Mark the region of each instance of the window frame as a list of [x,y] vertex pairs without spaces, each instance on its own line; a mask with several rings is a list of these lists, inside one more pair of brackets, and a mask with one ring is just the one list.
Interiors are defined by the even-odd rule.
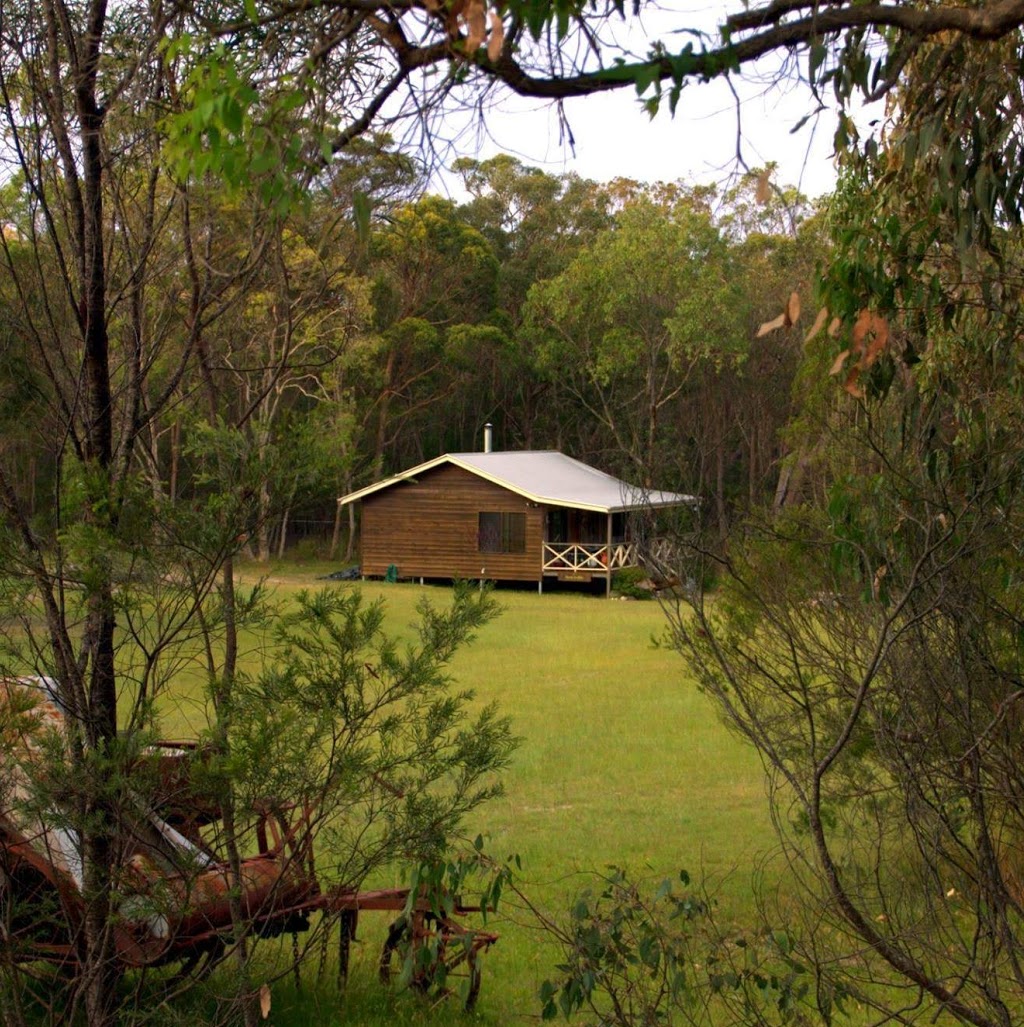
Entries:
[[487,555],[522,555],[526,553],[526,512],[508,511],[479,511],[477,538],[479,553]]

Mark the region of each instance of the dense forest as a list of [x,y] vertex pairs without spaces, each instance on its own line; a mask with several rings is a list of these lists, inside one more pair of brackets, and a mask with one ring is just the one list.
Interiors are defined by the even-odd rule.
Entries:
[[[803,354],[800,325],[762,338],[757,332],[796,291],[809,303],[816,265],[823,259],[823,210],[790,190],[766,189],[767,172],[748,173],[727,190],[677,183],[596,182],[545,173],[507,157],[456,162],[468,199],[461,203],[428,193],[425,169],[384,139],[366,141],[312,184],[308,201],[262,229],[258,253],[238,254],[241,211],[212,195],[200,231],[205,274],[231,284],[217,292],[217,316],[204,335],[204,364],[174,378],[169,372],[150,375],[149,388],[161,393],[160,411],[147,419],[137,458],[155,495],[187,500],[202,473],[191,457],[210,412],[200,375],[208,375],[217,395],[216,418],[241,431],[258,476],[258,498],[247,525],[253,554],[261,561],[311,532],[321,551],[352,558],[357,522],[334,526],[336,496],[444,452],[478,449],[483,423],[494,423],[499,448],[559,449],[628,480],[705,496],[723,538],[732,519],[751,505],[794,494],[783,429],[793,414],[791,388]],[[176,259],[175,233],[168,234],[156,273],[133,296],[128,255],[111,261],[125,331],[149,332],[160,366],[173,367],[189,346],[188,264]],[[5,359],[19,391],[8,398],[5,415],[10,445],[29,428],[55,438],[60,423],[47,415],[38,351],[9,322]],[[54,500],[56,453],[40,453],[33,441],[12,468],[12,485],[33,512],[45,513]],[[5,252],[15,268],[45,259],[33,249],[30,199],[15,182],[9,186]],[[8,308],[27,324],[47,303],[45,291],[10,275],[0,284]],[[372,211],[367,232],[359,233],[350,212],[357,187]],[[152,396],[139,395],[141,410],[156,404]]]

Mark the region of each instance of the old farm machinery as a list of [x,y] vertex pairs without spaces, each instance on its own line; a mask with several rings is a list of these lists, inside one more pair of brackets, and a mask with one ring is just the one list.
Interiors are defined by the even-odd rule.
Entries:
[[[139,776],[148,782],[127,814],[120,815],[115,872],[116,915],[112,918],[116,957],[124,969],[179,965],[182,973],[201,972],[215,964],[231,943],[239,921],[252,936],[271,937],[308,931],[315,913],[337,923],[339,931],[338,975],[345,978],[360,913],[380,910],[397,915],[388,932],[378,965],[384,983],[399,977],[418,991],[450,993],[459,982],[468,1009],[475,1003],[480,987],[479,957],[498,937],[460,922],[481,907],[465,905],[454,896],[428,896],[426,890],[323,888],[317,877],[313,849],[314,809],[273,806],[257,815],[252,845],[233,875],[219,840],[222,811],[193,785],[198,753],[194,743],[161,742],[146,749]],[[79,960],[84,924],[83,867],[79,841],[58,801],[33,812],[27,779],[46,742],[63,732],[64,716],[47,678],[0,681],[0,753],[18,753],[14,769],[4,767],[7,791],[0,793],[0,950],[14,962],[42,961],[73,968]]]

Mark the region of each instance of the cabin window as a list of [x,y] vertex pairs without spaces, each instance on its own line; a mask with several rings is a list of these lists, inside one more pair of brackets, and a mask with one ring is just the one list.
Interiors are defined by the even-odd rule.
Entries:
[[479,517],[478,539],[479,551],[485,553],[526,553],[526,518],[524,513],[480,512]]
[[563,508],[548,509],[547,516],[547,541],[552,543],[561,544],[569,541],[569,522],[568,511]]

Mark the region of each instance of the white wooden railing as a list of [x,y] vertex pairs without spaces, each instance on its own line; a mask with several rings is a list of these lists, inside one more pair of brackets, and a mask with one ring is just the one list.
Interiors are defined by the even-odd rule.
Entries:
[[648,539],[640,548],[635,563],[645,566],[650,573],[664,573],[666,568],[672,569],[677,566],[679,551],[677,544],[673,540],[666,538]]
[[648,556],[656,563],[667,561],[671,552],[671,545],[668,540],[660,539],[648,544],[642,554],[634,542],[619,542],[611,545],[596,543],[543,543],[543,572],[585,572],[598,573],[638,565]]
[[[572,572],[587,571],[599,573],[608,569],[609,559],[609,547],[604,544],[566,543],[543,543],[543,570],[555,572]],[[622,546],[615,545],[611,546],[613,567],[626,565],[615,561],[621,558],[617,552]]]

